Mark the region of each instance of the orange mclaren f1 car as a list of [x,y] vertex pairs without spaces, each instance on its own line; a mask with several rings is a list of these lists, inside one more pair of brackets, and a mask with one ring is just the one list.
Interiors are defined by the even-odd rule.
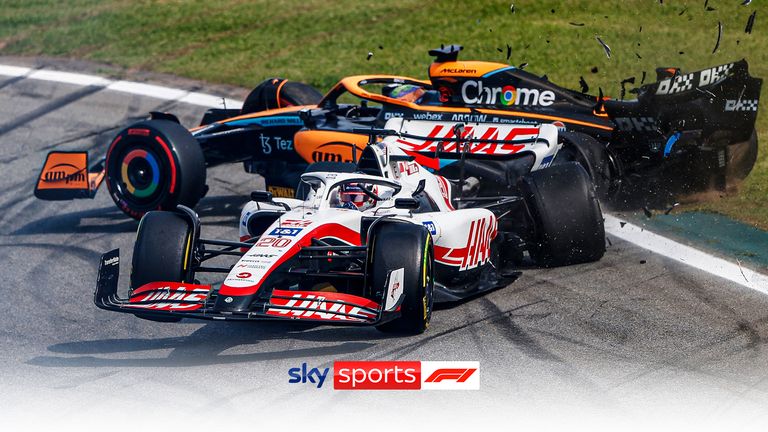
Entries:
[[[615,199],[624,190],[640,189],[656,193],[659,185],[676,185],[681,192],[709,186],[724,187],[732,180],[742,180],[750,171],[757,156],[757,137],[754,129],[762,80],[751,77],[745,60],[686,74],[675,68],[658,68],[656,82],[635,88],[636,100],[615,100],[566,89],[542,77],[506,64],[457,60],[461,47],[453,45],[430,51],[435,60],[429,68],[429,81],[393,75],[353,76],[342,79],[324,96],[308,85],[272,78],[259,85],[248,95],[242,109],[212,109],[205,113],[200,126],[188,130],[170,113],[151,113],[150,119],[131,125],[118,133],[95,164],[89,164],[87,153],[50,152],[35,188],[37,198],[54,200],[93,197],[104,179],[115,203],[128,215],[137,219],[150,210],[173,210],[180,204],[193,207],[206,192],[206,168],[225,163],[242,163],[246,171],[264,176],[268,190],[275,196],[296,197],[300,175],[306,171],[349,170],[370,141],[366,129],[381,128],[390,118],[436,121],[432,136],[443,143],[466,138],[494,140],[490,137],[468,136],[481,128],[463,127],[476,123],[536,125],[550,122],[558,127],[560,150],[552,164],[576,161],[583,165],[603,199]],[[419,162],[448,178],[465,178],[474,180],[474,193],[492,195],[507,187],[515,172],[526,172],[534,159],[523,151],[512,160],[474,160],[461,164],[437,156]],[[461,127],[442,127],[439,123],[452,123]],[[456,137],[456,130],[468,135]]]

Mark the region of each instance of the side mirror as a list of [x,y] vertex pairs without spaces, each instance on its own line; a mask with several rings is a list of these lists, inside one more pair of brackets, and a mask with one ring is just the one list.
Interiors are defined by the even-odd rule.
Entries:
[[399,209],[403,209],[414,210],[418,209],[420,206],[420,201],[414,198],[396,198],[395,201],[395,207]]
[[425,190],[425,179],[421,179],[418,184],[411,196],[415,198],[418,195]]
[[299,111],[299,117],[302,122],[307,128],[311,128],[315,126],[313,121],[312,120],[312,113],[311,109],[306,108]]
[[250,197],[252,201],[260,202],[264,202],[268,203],[272,202],[273,198],[272,194],[270,192],[266,191],[255,191],[251,192]]

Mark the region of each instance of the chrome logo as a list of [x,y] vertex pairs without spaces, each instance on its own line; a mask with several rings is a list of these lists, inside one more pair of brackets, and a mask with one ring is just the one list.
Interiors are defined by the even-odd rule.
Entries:
[[126,154],[122,162],[121,171],[121,177],[129,193],[139,198],[145,198],[151,195],[157,190],[159,183],[160,171],[158,162],[154,155],[142,149],[135,149]]
[[517,92],[516,88],[510,85],[508,85],[503,87],[501,92],[500,99],[501,104],[506,106],[513,105],[516,100]]

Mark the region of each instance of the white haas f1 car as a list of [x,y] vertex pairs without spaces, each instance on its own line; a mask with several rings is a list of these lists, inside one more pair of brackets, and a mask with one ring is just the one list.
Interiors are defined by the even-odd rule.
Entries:
[[[255,191],[241,213],[239,241],[208,240],[200,237],[200,223],[194,211],[180,205],[178,212],[152,211],[141,219],[134,249],[128,299],[118,298],[119,249],[103,254],[94,300],[98,307],[158,321],[177,321],[183,318],[226,320],[283,319],[374,326],[383,331],[421,333],[428,327],[434,303],[462,300],[507,284],[520,274],[512,269],[526,250],[539,265],[561,265],[598,260],[605,250],[602,214],[593,187],[584,169],[575,162],[549,166],[559,148],[556,126],[520,127],[484,123],[462,124],[391,120],[384,129],[369,131],[371,141],[353,166],[327,162],[311,165],[301,177],[306,199],[273,198],[268,192]],[[474,180],[463,176],[454,184],[426,168],[451,161],[459,168],[473,160],[513,162],[521,157],[530,168],[523,174],[509,174],[506,196],[473,196]],[[202,285],[195,276],[208,271],[228,274],[222,284]],[[216,267],[204,263],[231,256],[239,257],[236,264]]]

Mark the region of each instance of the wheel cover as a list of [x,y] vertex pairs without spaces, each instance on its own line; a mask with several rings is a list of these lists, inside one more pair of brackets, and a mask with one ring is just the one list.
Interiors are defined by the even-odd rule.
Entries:
[[125,184],[128,194],[132,195],[138,198],[143,199],[150,197],[157,191],[160,183],[160,166],[154,154],[143,149],[134,149],[129,152],[123,157],[121,165],[121,181]]

